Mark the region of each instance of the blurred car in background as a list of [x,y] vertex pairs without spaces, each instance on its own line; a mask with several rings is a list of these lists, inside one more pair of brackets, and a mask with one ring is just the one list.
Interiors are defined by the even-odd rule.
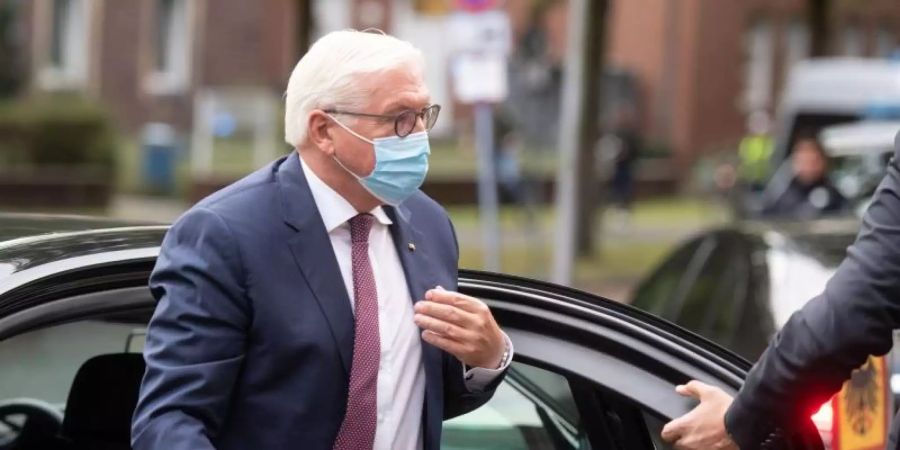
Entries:
[[[743,222],[730,227],[707,231],[688,240],[674,251],[639,284],[632,299],[632,305],[698,333],[752,361],[758,360],[770,340],[794,312],[822,291],[858,232],[858,221],[851,217],[807,222]],[[840,450],[884,448],[895,403],[900,393],[900,380],[890,379],[891,359],[872,358],[841,391],[813,417],[827,447]],[[900,366],[894,365],[893,372],[900,374]]]
[[[759,217],[765,208],[767,200],[776,196],[792,181],[790,158],[798,140],[809,136],[819,136],[823,143],[834,167],[840,172],[841,160],[849,155],[854,160],[862,159],[863,153],[868,154],[882,152],[869,145],[873,139],[893,145],[893,135],[886,140],[881,138],[883,131],[900,122],[900,59],[875,59],[844,57],[812,58],[799,62],[791,68],[780,96],[774,123],[774,148],[768,161],[769,171],[763,192],[746,186],[731,193],[730,198],[735,214],[739,217]],[[853,184],[855,180],[845,180],[843,186],[851,192],[848,198],[856,198],[860,195]],[[849,128],[840,128],[847,123]]]
[[820,132],[820,140],[830,160],[830,176],[837,189],[850,201],[857,216],[861,217],[868,205],[875,190],[885,174],[888,163],[894,152],[895,139],[900,129],[900,120],[868,120],[858,122],[827,127]]
[[[817,137],[828,159],[828,177],[831,183],[846,200],[850,207],[836,214],[823,212],[820,216],[833,215],[853,215],[860,218],[868,205],[872,195],[886,172],[887,165],[894,152],[895,138],[900,130],[900,120],[863,120],[843,124],[833,125],[822,128]],[[778,193],[784,191],[794,178],[791,159],[785,159],[775,170],[762,192],[743,192],[736,197],[737,202],[734,206],[738,217],[761,218],[767,200],[777,197]]]

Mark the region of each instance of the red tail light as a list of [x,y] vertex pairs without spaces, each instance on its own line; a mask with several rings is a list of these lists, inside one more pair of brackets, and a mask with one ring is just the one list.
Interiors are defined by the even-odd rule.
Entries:
[[813,422],[818,431],[821,438],[826,449],[832,448],[831,446],[833,438],[833,421],[834,415],[832,402],[830,399],[828,402],[824,403],[818,411],[811,416]]
[[832,405],[830,399],[828,402],[824,403],[821,407],[816,413],[812,415],[812,419],[814,423],[819,430],[828,429],[826,430],[831,430],[833,422],[833,410]]

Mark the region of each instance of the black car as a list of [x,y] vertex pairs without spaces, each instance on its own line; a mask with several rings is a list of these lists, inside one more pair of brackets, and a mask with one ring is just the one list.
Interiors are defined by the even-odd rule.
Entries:
[[[167,226],[118,223],[82,218],[0,214],[0,450],[129,448],[129,425],[143,371],[142,340],[155,303],[146,284]],[[445,422],[443,448],[570,449],[609,449],[632,450],[668,448],[657,439],[663,423],[690,410],[692,403],[676,394],[673,387],[691,378],[707,381],[733,393],[739,388],[749,366],[747,361],[711,342],[659,318],[619,303],[564,287],[505,275],[460,271],[460,291],[484,299],[514,343],[517,355],[507,378],[490,403],[475,412]],[[796,435],[785,448],[819,448],[818,436]]]
[[[706,231],[691,238],[678,247],[638,285],[631,302],[635,306],[699,334],[733,351],[752,362],[758,359],[770,340],[794,312],[823,291],[826,283],[844,257],[848,246],[853,243],[860,223],[855,217],[801,222],[791,221],[743,222],[728,227]],[[851,438],[885,441],[889,429],[895,400],[900,393],[900,381],[891,377],[891,372],[900,373],[896,350],[886,359],[873,357],[856,378],[818,412],[814,420],[828,447],[835,440],[834,448],[879,448],[875,446],[853,446],[846,443]],[[854,388],[871,394],[871,402],[852,405],[842,401]],[[843,435],[844,445],[836,443]]]

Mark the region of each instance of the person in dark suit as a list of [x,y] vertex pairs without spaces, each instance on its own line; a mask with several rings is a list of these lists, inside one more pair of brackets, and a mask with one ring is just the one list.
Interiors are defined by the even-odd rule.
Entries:
[[[790,432],[808,426],[809,417],[850,378],[852,371],[866,362],[870,355],[885,355],[893,346],[893,330],[900,327],[900,164],[900,135],[897,136],[894,157],[863,218],[860,232],[822,294],[810,301],[792,316],[751,370],[742,389],[734,400],[718,388],[696,381],[677,387],[679,393],[699,399],[700,403],[694,410],[666,425],[662,437],[679,449],[757,449],[779,442]],[[899,448],[895,429],[889,448]]]
[[846,199],[831,182],[828,176],[828,157],[815,135],[810,133],[797,139],[791,155],[791,178],[783,185],[776,183],[765,192],[765,202],[762,215],[775,218],[812,219],[847,211],[849,205]]
[[266,449],[439,449],[443,420],[471,411],[490,399],[513,355],[512,345],[481,300],[456,293],[458,247],[453,227],[444,209],[419,190],[428,168],[428,134],[441,108],[432,104],[423,80],[423,56],[412,44],[381,34],[341,30],[322,37],[297,64],[287,85],[285,122],[286,140],[297,150],[196,204],[173,225],[165,238],[149,284],[158,303],[149,327],[144,355],[147,365],[132,426],[132,443],[136,450]]

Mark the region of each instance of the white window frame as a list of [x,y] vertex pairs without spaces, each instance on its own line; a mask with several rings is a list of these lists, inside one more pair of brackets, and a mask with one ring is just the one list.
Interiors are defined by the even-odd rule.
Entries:
[[875,56],[884,58],[891,57],[895,51],[899,50],[897,37],[893,30],[893,28],[888,25],[884,24],[877,27],[875,37]]
[[[94,0],[67,0],[69,4],[66,17],[62,19],[66,23],[62,31],[65,35],[58,35],[54,28],[56,11],[54,0],[46,0],[47,14],[43,14],[41,18],[46,26],[40,28],[47,29],[43,55],[38,73],[38,85],[45,90],[60,90],[83,89],[86,85],[88,80],[90,64],[90,46]],[[62,40],[61,46],[60,65],[56,65],[52,59],[52,51],[53,41],[58,38]]]
[[774,93],[774,77],[775,73],[774,66],[775,61],[774,28],[772,21],[765,19],[758,19],[752,23],[745,33],[745,55],[743,105],[746,112],[768,109],[771,105]]
[[[163,19],[160,0],[154,0],[154,6],[156,10],[155,19],[151,28],[152,32],[151,48],[154,56],[149,71],[144,80],[144,88],[152,95],[176,95],[186,92],[191,86],[191,63],[193,46],[194,16],[196,1],[190,0],[173,0],[172,5],[173,9],[170,16],[171,22],[169,26],[170,38],[164,41],[168,43],[167,48],[162,49],[158,48],[159,40],[157,34],[161,28],[159,21]],[[163,51],[168,62],[168,67],[160,69],[156,57]]]
[[860,25],[855,23],[848,23],[843,29],[841,33],[841,42],[843,55],[851,57],[864,57],[866,53],[865,42],[865,35]]
[[786,34],[785,72],[788,72],[798,63],[810,57],[811,51],[811,36],[809,28],[805,20],[799,19],[794,19],[789,23]]

